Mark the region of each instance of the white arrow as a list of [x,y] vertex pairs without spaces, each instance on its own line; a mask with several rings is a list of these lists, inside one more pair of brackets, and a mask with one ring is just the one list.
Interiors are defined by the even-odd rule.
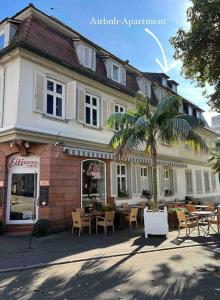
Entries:
[[157,57],[155,60],[159,66],[160,66],[164,73],[167,73],[179,63],[180,62],[176,61],[175,62],[168,66],[167,60],[164,49],[156,35],[147,28],[145,28],[145,31],[151,35],[156,41],[160,48],[162,53],[164,64],[164,66]]

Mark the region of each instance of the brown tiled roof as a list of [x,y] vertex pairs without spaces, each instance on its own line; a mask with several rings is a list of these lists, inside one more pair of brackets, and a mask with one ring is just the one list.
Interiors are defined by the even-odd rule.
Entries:
[[[18,25],[18,29],[15,36],[12,40],[9,46],[0,51],[0,56],[17,47],[23,47],[37,54],[85,75],[95,80],[102,82],[127,94],[133,96],[139,89],[136,76],[142,74],[154,82],[158,82],[158,77],[165,76],[163,77],[170,78],[166,74],[158,73],[141,72],[129,65],[126,73],[126,86],[117,83],[108,78],[104,62],[100,51],[106,51],[89,41],[87,41],[98,49],[97,53],[96,68],[95,72],[87,68],[80,65],[74,44],[74,43],[70,35],[65,34],[51,25],[32,15],[32,16],[26,18]],[[29,6],[14,16],[13,18],[15,18],[29,7],[33,7],[37,11],[41,13],[45,16],[71,30],[72,29],[58,20],[48,16],[31,5]],[[152,105],[157,105],[158,101],[152,88],[152,95],[150,101]],[[83,37],[84,41],[88,39]],[[134,72],[129,70],[133,68]],[[79,35],[80,39],[83,36]]]

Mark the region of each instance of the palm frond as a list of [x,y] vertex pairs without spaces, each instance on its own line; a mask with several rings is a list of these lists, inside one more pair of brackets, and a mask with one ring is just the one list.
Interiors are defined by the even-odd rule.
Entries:
[[191,115],[189,115],[183,114],[185,115],[181,115],[176,118],[178,118],[186,120],[190,125],[192,128],[193,129],[204,127],[205,125],[204,121],[201,119]]

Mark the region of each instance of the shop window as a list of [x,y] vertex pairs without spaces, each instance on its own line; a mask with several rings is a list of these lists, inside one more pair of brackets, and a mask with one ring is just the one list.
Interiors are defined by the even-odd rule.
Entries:
[[94,127],[99,127],[99,98],[95,96],[88,93],[87,93],[85,97],[85,116],[86,124],[87,124]]
[[105,185],[106,181],[105,172],[106,167],[104,162],[97,160],[87,160],[83,161],[81,166],[82,182],[82,191],[81,189],[82,197],[82,207],[85,207],[91,209],[100,209],[102,205],[106,204],[105,203],[106,195],[106,189]]
[[54,117],[63,118],[64,116],[65,93],[64,85],[61,83],[51,79],[47,79],[47,102],[46,113]]

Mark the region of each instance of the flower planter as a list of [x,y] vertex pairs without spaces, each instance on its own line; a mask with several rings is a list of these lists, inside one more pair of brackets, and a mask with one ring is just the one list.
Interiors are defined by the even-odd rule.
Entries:
[[145,236],[147,239],[149,234],[152,235],[166,235],[167,238],[168,236],[168,218],[167,209],[165,206],[164,210],[159,211],[157,212],[149,211],[147,207],[144,211],[144,220]]
[[175,212],[170,213],[169,211],[168,216],[168,220],[169,228],[172,229],[177,229],[179,225],[179,222],[178,221],[176,212]]

